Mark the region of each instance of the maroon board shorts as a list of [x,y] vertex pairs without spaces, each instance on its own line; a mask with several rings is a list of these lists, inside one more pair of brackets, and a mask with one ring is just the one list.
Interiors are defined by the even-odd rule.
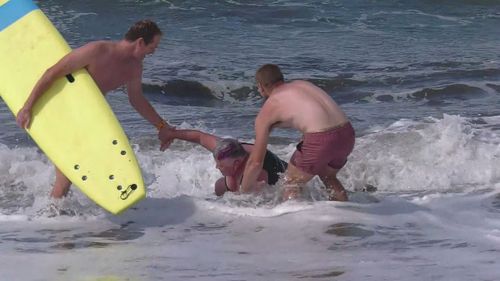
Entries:
[[355,132],[350,122],[346,123],[323,132],[308,133],[304,134],[303,139],[297,146],[296,150],[292,156],[290,162],[295,166],[302,171],[312,175],[317,175],[323,172],[327,166],[338,170],[346,164],[348,155],[352,152],[355,141]]

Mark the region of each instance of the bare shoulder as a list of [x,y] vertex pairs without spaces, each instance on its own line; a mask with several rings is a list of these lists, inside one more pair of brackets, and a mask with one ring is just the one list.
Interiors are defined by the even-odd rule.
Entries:
[[308,81],[304,80],[295,80],[288,83],[287,84],[288,87],[286,88],[290,91],[292,91],[307,88],[314,87],[316,86],[312,83]]
[[280,103],[282,98],[281,95],[277,94],[279,95],[274,95],[270,96],[264,103],[261,109],[261,112],[266,111],[271,111],[276,109]]
[[296,80],[293,82],[299,85],[312,85],[314,84],[310,82],[305,80]]
[[101,40],[97,41],[90,42],[87,44],[91,44],[93,45],[97,48],[104,49],[109,49],[114,48],[117,44],[116,42],[105,40]]
[[256,124],[258,123],[263,125],[266,124],[270,125],[271,124],[277,121],[276,118],[279,114],[278,112],[280,108],[279,103],[280,105],[280,98],[275,95],[270,97],[265,101],[265,102],[258,114],[256,118]]
[[77,49],[75,50],[80,50],[84,52],[92,53],[95,56],[99,56],[108,54],[113,51],[115,47],[115,43],[114,43],[110,41],[93,41],[84,45]]

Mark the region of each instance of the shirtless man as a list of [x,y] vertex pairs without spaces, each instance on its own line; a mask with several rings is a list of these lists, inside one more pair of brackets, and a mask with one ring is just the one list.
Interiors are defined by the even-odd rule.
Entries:
[[[213,154],[216,164],[216,168],[219,169],[223,176],[215,182],[215,194],[220,197],[226,192],[239,192],[239,188],[243,175],[243,171],[249,155],[253,149],[253,145],[248,143],[242,143],[234,139],[228,138],[222,139],[216,136],[196,130],[173,130],[161,139],[162,143],[161,150],[165,150],[172,141],[172,140],[177,139],[199,144],[208,150]],[[265,184],[274,185],[279,179],[280,174],[285,172],[287,164],[272,152],[266,150],[264,157],[263,164],[257,176],[257,184],[253,186],[253,190],[247,190],[247,192],[259,192]]]
[[255,183],[259,172],[262,166],[268,140],[271,131],[275,126],[295,128],[303,133],[303,139],[298,145],[291,159],[285,174],[285,187],[283,195],[284,200],[296,198],[299,194],[301,188],[317,174],[330,192],[330,200],[347,201],[348,199],[345,189],[337,178],[338,171],[345,165],[348,156],[353,150],[355,138],[355,133],[345,114],[327,93],[309,82],[299,80],[286,83],[279,67],[271,64],[266,64],[258,69],[256,73],[256,81],[260,94],[267,99],[257,116],[255,122],[256,139],[254,148],[247,162],[240,191],[245,192],[251,189]]
[[[117,42],[107,41],[97,41],[88,43],[81,47],[74,50],[65,56],[54,65],[46,70],[34,87],[29,97],[18,113],[16,118],[17,124],[23,128],[28,128],[32,119],[31,111],[36,102],[52,84],[56,80],[82,68],[86,68],[103,94],[120,87],[126,85],[129,100],[132,106],[148,121],[158,129],[158,133],[166,134],[172,129],[159,115],[143,95],[141,82],[143,69],[142,63],[146,55],[152,54],[158,46],[162,33],[154,22],[147,20],[142,20],[131,26],[123,39]],[[53,198],[60,198],[66,195],[72,182],[56,168],[56,179],[51,194]]]

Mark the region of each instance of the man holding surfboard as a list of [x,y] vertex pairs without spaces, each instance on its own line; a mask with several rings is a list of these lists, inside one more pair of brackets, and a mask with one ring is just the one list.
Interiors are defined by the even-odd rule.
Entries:
[[[45,71],[32,90],[30,95],[18,113],[16,119],[18,125],[26,129],[30,126],[32,115],[32,109],[36,102],[57,79],[66,76],[79,69],[85,68],[92,77],[99,88],[104,94],[125,85],[131,105],[136,109],[138,113],[158,129],[158,134],[166,134],[166,131],[174,129],[166,123],[142,94],[142,75],[143,69],[142,64],[146,55],[154,53],[162,36],[162,32],[155,23],[149,20],[142,20],[131,26],[123,39],[117,42],[109,41],[94,41],[72,51],[66,55],[50,68]],[[53,198],[60,198],[66,195],[71,184],[68,178],[56,167],[56,179],[51,194]]]

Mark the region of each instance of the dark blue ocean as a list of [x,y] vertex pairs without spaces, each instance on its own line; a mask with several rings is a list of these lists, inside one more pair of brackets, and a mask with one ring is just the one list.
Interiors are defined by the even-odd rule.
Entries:
[[[219,174],[209,153],[191,144],[176,142],[167,152],[160,152],[155,129],[140,117],[130,105],[122,88],[106,96],[132,142],[148,186],[148,198],[120,217],[109,216],[75,188],[68,198],[55,202],[47,197],[55,174],[50,163],[24,131],[18,128],[11,112],[0,99],[0,276],[9,280],[396,280],[498,280],[500,271],[500,1],[487,0],[399,1],[394,0],[308,1],[279,0],[273,1],[104,1],[49,0],[37,2],[73,48],[93,40],[120,40],[131,24],[145,17],[157,21],[164,34],[158,50],[144,61],[143,90],[148,99],[163,117],[180,128],[193,128],[219,135],[253,141],[253,122],[262,102],[254,83],[255,70],[264,63],[279,64],[288,80],[306,79],[321,87],[345,110],[357,133],[356,147],[340,177],[351,194],[351,203],[325,202],[318,180],[311,182],[303,202],[276,203],[273,198],[230,195],[216,199],[212,187]],[[273,131],[270,149],[288,161],[300,136],[292,130],[281,129]],[[379,188],[374,194],[361,191],[367,184]],[[19,263],[29,263],[32,270],[21,270]]]

